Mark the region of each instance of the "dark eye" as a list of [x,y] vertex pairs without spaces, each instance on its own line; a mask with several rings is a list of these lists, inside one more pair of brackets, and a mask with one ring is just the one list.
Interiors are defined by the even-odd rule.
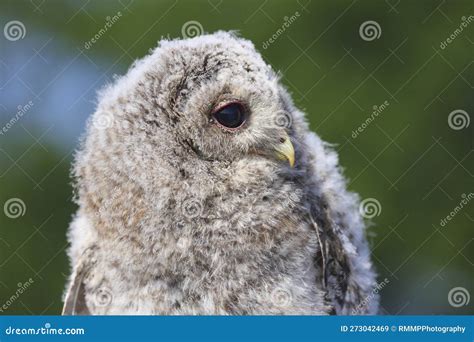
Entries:
[[246,120],[245,110],[241,104],[237,103],[231,103],[221,108],[217,111],[213,113],[213,117],[217,123],[225,127],[225,128],[234,129],[238,128],[244,124]]

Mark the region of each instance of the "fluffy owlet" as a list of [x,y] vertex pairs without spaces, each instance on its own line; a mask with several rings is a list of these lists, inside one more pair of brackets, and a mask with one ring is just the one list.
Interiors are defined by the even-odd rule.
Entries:
[[356,195],[347,191],[336,153],[309,129],[303,113],[297,109],[274,71],[265,62],[250,42],[225,31],[183,40],[164,40],[147,56],[133,64],[128,73],[100,92],[97,108],[88,125],[87,133],[77,154],[74,169],[78,210],[69,230],[70,256],[73,269],[65,300],[64,314],[195,314],[216,315],[307,314],[368,314],[377,312],[378,298],[373,291],[376,284]]

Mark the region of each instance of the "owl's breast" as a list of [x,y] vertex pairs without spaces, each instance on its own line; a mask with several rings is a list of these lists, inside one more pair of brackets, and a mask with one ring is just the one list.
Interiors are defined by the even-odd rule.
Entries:
[[[307,217],[304,193],[292,182],[277,183],[277,188],[267,187],[262,188],[244,187],[230,191],[210,193],[204,197],[169,197],[173,205],[162,205],[162,211],[157,213],[155,223],[139,233],[135,232],[116,240],[103,240],[102,253],[94,280],[91,293],[95,293],[105,286],[115,299],[115,304],[94,307],[98,312],[115,313],[182,314],[220,314],[305,313],[320,314],[328,311],[324,299],[324,292],[318,286],[316,280],[319,276],[314,261],[318,252],[318,243],[312,226]],[[175,218],[166,222],[162,217]],[[136,298],[127,303],[126,298]],[[88,301],[93,305],[94,296]]]

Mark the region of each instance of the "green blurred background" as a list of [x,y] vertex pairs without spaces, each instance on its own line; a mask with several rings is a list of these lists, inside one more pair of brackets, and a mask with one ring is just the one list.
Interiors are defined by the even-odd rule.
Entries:
[[[441,221],[474,191],[473,123],[474,103],[474,20],[473,1],[317,1],[313,0],[289,1],[138,1],[88,1],[0,0],[0,129],[8,127],[0,136],[0,306],[7,304],[0,314],[60,314],[61,298],[69,271],[65,233],[74,211],[69,173],[73,153],[87,118],[94,111],[95,92],[113,79],[113,74],[123,74],[134,60],[145,55],[162,37],[179,38],[187,22],[197,21],[204,31],[237,30],[241,36],[251,40],[270,64],[282,73],[282,80],[291,92],[298,107],[306,111],[312,128],[325,140],[335,144],[351,188],[365,198],[375,199],[380,205],[369,229],[369,239],[380,281],[386,278],[390,281],[382,290],[381,314],[472,314],[473,274],[473,201],[469,201],[444,225]],[[122,16],[88,49],[84,46],[118,11]],[[10,199],[20,199],[25,205],[16,219],[4,207]],[[353,132],[370,117],[374,107],[385,103],[387,107],[356,136]],[[376,21],[376,37],[361,35],[358,28],[367,21]],[[3,29],[13,20],[21,22],[19,39],[8,35]],[[22,294],[17,290],[30,280],[34,281]],[[442,43],[453,34],[455,38],[442,49]],[[18,106],[23,106],[25,113],[18,118]],[[265,44],[275,34],[274,43]]]

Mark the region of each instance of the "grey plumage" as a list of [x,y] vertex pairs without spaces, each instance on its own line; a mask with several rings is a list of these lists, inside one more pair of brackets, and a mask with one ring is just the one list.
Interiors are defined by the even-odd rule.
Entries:
[[[364,233],[364,223],[358,212],[358,196],[347,191],[345,181],[340,171],[336,153],[309,130],[303,114],[294,105],[288,93],[280,84],[277,76],[248,41],[225,31],[185,40],[162,41],[154,51],[131,67],[130,71],[100,93],[97,109],[89,123],[86,135],[75,161],[76,198],[79,208],[69,230],[70,256],[73,270],[65,300],[64,314],[363,314],[376,312],[379,298],[373,293],[375,278]],[[247,120],[242,127],[231,131],[217,125],[211,114],[218,106],[237,101],[247,113]],[[291,159],[293,151],[289,139],[294,147],[295,167],[280,159]]]

